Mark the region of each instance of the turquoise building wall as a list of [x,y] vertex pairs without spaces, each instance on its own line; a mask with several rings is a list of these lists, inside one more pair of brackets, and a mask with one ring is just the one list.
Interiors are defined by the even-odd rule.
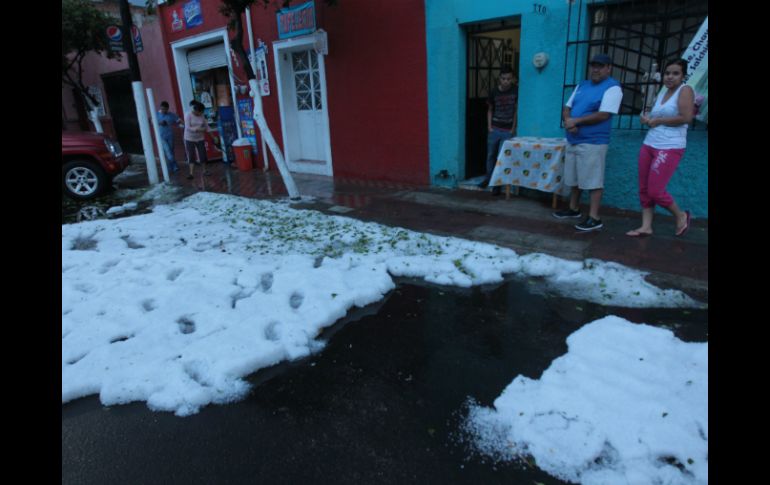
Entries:
[[[463,180],[465,176],[466,62],[467,37],[465,25],[518,16],[521,22],[519,80],[518,136],[564,137],[564,132],[560,125],[565,69],[569,56],[578,56],[576,80],[586,79],[585,52],[566,51],[568,23],[573,30],[572,39],[579,35],[582,40],[587,37],[587,25],[576,26],[577,8],[562,0],[539,0],[546,11],[536,10],[534,2],[514,0],[425,0],[426,20],[430,174],[432,183],[442,185],[448,180]],[[637,157],[646,131],[614,129],[608,151],[603,205],[639,211]],[[695,217],[708,217],[708,137],[706,131],[693,131],[689,134],[687,151],[667,188],[681,208],[691,210]],[[532,57],[540,51],[549,54],[549,64],[539,72],[532,64]],[[440,179],[435,175],[444,170],[449,174],[449,179]],[[586,20],[585,4],[580,18]],[[572,22],[567,21],[572,7]],[[571,68],[567,82],[571,82]]]

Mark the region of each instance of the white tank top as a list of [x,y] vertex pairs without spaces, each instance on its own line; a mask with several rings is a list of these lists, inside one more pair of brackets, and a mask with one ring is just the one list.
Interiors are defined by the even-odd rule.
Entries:
[[[687,133],[689,125],[686,123],[678,126],[672,126],[660,125],[650,129],[647,134],[643,143],[656,149],[677,149],[686,147],[686,143]],[[685,84],[682,84],[664,104],[660,104],[665,93],[661,93],[656,100],[655,104],[650,114],[650,118],[674,117],[680,114],[678,107],[678,101],[681,91]]]

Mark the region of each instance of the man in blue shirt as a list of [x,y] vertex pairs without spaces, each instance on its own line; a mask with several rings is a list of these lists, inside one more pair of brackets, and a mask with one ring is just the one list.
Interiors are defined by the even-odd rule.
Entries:
[[184,126],[180,118],[174,113],[169,111],[169,103],[162,100],[158,114],[158,122],[160,126],[160,136],[166,159],[168,168],[170,172],[178,172],[179,168],[175,160],[174,151],[174,137],[173,126]]
[[591,231],[601,229],[603,225],[598,214],[603,191],[606,154],[610,138],[611,116],[619,112],[622,96],[621,84],[610,76],[612,61],[607,54],[598,54],[590,60],[590,79],[580,82],[563,108],[562,116],[567,134],[568,145],[565,154],[564,184],[571,187],[569,209],[555,212],[552,215],[557,218],[580,218],[579,202],[582,189],[590,192],[590,206],[588,218],[573,227],[581,231]]

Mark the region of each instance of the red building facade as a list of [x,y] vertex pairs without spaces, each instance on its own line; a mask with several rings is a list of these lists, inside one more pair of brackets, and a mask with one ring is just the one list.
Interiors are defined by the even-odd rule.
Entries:
[[[344,0],[332,7],[319,0],[314,2],[292,2],[292,8],[313,8],[315,31],[280,36],[275,7],[266,9],[257,3],[250,11],[254,46],[265,56],[257,56],[260,88],[270,93],[262,97],[265,117],[292,171],[416,184],[429,184],[428,121],[424,6],[422,0]],[[219,13],[219,0],[178,0],[159,5],[158,16],[176,105],[187,109],[193,99],[203,102],[212,127],[227,144],[235,136],[250,137],[255,133],[249,114],[250,100],[242,60],[230,49],[230,39],[235,33],[226,29],[227,19]],[[247,23],[244,18],[244,49],[249,52]],[[261,140],[257,131],[251,142],[262,152]],[[263,165],[264,155],[260,152],[255,163]],[[271,155],[268,162],[274,170],[274,161]]]

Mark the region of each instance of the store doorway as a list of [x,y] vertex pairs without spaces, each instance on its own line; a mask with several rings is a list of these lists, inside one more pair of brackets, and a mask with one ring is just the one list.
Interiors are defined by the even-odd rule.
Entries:
[[317,54],[313,46],[313,38],[308,39],[295,39],[274,45],[284,148],[284,156],[291,171],[332,176],[331,154],[325,80],[324,56]]
[[487,98],[492,88],[496,86],[500,71],[503,66],[510,66],[514,72],[514,80],[518,84],[519,74],[520,42],[520,20],[516,18],[471,25],[466,27],[468,37],[467,48],[466,125],[466,162],[465,169],[466,179],[482,180],[486,170],[485,164],[487,153]]
[[[209,161],[222,160],[229,163],[234,161],[233,141],[241,136],[240,124],[240,116],[236,109],[239,99],[235,89],[235,78],[231,61],[229,42],[226,30],[222,29],[175,42],[171,46],[176,72],[181,104],[185,112],[189,110],[191,100],[200,101],[204,106],[204,115],[211,131],[205,135],[205,146]],[[245,85],[245,80],[240,80],[240,85]],[[242,94],[242,98],[248,95]]]
[[123,150],[128,153],[139,154],[144,153],[139,127],[136,109],[129,71],[122,71],[101,75],[102,78],[115,134]]

